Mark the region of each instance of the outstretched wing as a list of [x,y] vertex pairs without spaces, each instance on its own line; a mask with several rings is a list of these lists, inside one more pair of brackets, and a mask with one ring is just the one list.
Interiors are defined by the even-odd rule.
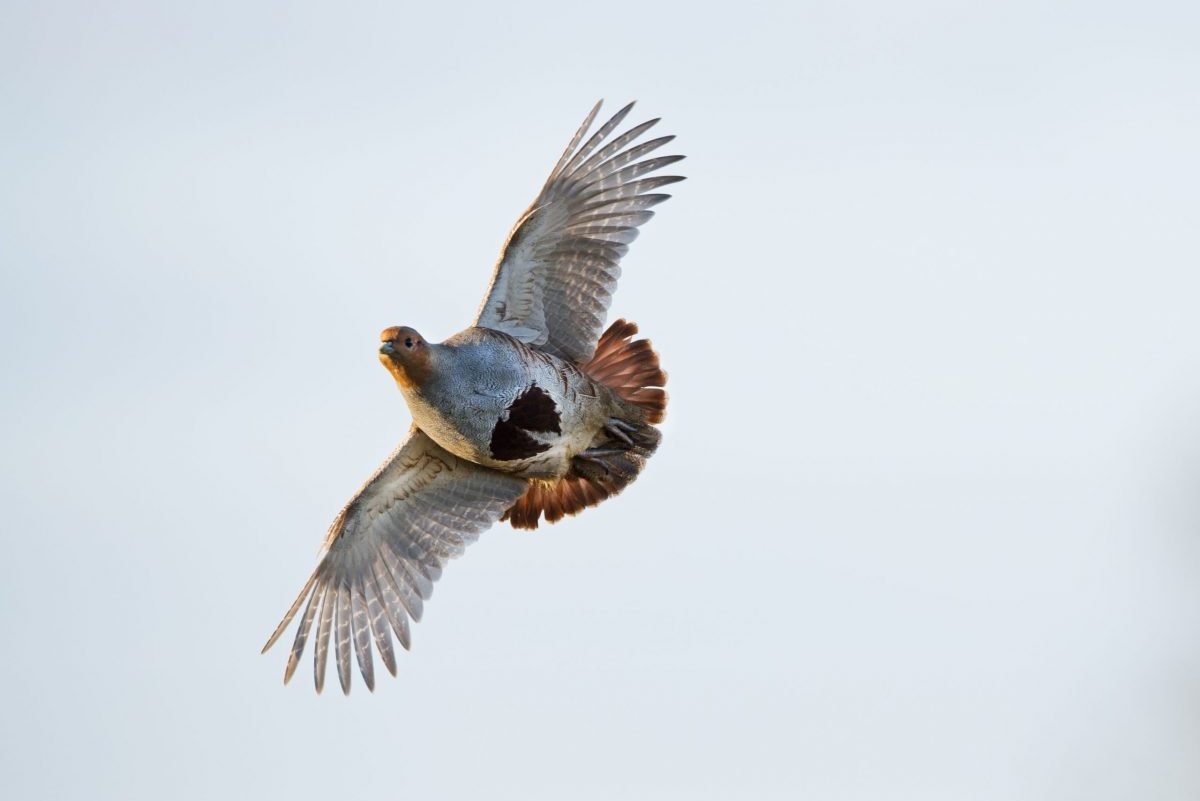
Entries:
[[320,563],[262,650],[269,650],[304,604],[304,609],[283,677],[288,683],[316,623],[315,680],[317,692],[322,691],[331,636],[334,644],[342,691],[349,693],[351,638],[366,685],[373,690],[372,639],[390,673],[396,672],[390,629],[406,650],[410,644],[408,618],[420,620],[423,601],[428,599],[445,561],[457,556],[525,492],[526,481],[456,458],[415,427],[412,432],[336,518],[329,532]]
[[650,208],[671,197],[653,190],[684,179],[679,176],[644,176],[684,158],[680,156],[643,157],[675,138],[669,135],[636,144],[637,139],[660,120],[653,118],[612,139],[608,139],[634,105],[626,105],[580,146],[601,105],[597,103],[569,144],[538,197],[518,221],[506,243],[474,325],[500,330],[556,356],[577,362],[587,361],[595,349],[620,272],[619,262],[641,226],[654,215]]

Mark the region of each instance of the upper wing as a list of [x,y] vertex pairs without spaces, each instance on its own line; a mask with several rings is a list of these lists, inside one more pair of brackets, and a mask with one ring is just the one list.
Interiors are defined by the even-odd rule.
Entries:
[[639,159],[675,138],[667,136],[632,144],[659,119],[643,123],[606,142],[634,105],[626,105],[580,146],[600,107],[598,102],[568,145],[541,192],[510,233],[474,325],[500,330],[550,353],[575,362],[587,361],[596,346],[620,272],[619,261],[637,235],[637,228],[654,216],[649,209],[671,196],[650,193],[660,187],[684,179],[679,176],[642,177],[684,157],[672,156]]
[[388,624],[406,649],[409,645],[408,615],[419,621],[423,601],[430,597],[433,582],[440,576],[443,562],[457,556],[525,492],[526,481],[456,458],[416,428],[336,518],[329,532],[320,563],[262,650],[272,647],[307,598],[285,672],[285,684],[292,676],[316,620],[315,681],[317,692],[322,690],[331,633],[334,629],[338,671],[343,692],[349,693],[351,636],[366,686],[374,689],[371,638],[392,675],[396,670]]

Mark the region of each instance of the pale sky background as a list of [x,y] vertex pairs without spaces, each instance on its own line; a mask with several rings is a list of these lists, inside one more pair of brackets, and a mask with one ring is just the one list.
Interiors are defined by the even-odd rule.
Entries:
[[[4,512],[0,592],[0,797],[15,799],[734,799],[1197,799],[1200,789],[1200,8],[1194,3],[736,3],[724,7],[567,4],[60,3],[6,1],[0,8],[0,497]],[[662,115],[689,177],[633,246],[612,312],[641,322],[672,376],[665,444],[640,481],[618,500],[535,534],[497,527],[446,571],[394,679],[315,697],[308,654],[291,687],[280,686],[285,651],[257,652],[312,568],[326,525],[408,428],[408,410],[374,354],[379,329],[406,323],[439,340],[470,322],[503,238],[596,98],[641,101],[631,120]]]

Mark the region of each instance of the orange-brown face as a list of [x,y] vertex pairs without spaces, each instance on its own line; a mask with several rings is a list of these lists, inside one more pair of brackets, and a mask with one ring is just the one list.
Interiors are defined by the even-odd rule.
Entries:
[[410,388],[420,386],[428,376],[431,369],[431,356],[428,343],[412,328],[395,326],[382,331],[380,337],[382,343],[379,352],[379,359],[403,388]]

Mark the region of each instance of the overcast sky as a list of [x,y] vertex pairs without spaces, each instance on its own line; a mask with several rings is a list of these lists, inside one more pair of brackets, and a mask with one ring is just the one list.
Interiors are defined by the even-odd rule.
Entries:
[[[413,4],[5,2],[0,9],[0,537],[1,796],[17,799],[397,798],[402,799],[1196,799],[1200,793],[1200,14],[1195,3],[740,3],[715,11],[681,4]],[[627,494],[535,534],[497,527],[446,571],[394,679],[316,697],[308,658],[284,689],[284,650],[257,652],[311,570],[332,516],[406,432],[410,415],[374,353],[380,328],[406,324],[439,341],[469,323],[505,235],[596,98],[640,101],[630,121],[661,115],[688,176],[630,251],[612,313],[637,320],[661,352],[672,394],[663,447]]]

